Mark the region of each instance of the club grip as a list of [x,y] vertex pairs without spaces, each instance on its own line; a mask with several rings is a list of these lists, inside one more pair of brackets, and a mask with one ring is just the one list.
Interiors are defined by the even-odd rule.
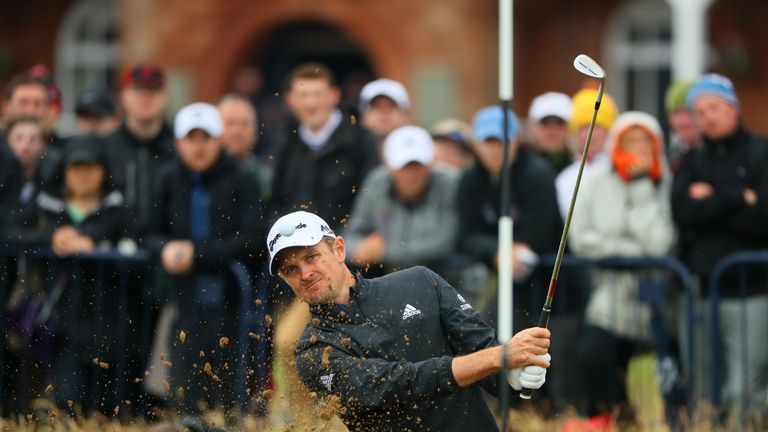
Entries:
[[[549,319],[551,312],[551,307],[547,304],[545,304],[542,310],[537,327],[546,328],[548,327]],[[526,400],[530,400],[533,393],[533,389],[523,388],[519,394],[519,398]]]
[[520,398],[523,399],[527,400],[531,399],[533,392],[533,390],[528,388],[523,388],[521,392],[519,394]]

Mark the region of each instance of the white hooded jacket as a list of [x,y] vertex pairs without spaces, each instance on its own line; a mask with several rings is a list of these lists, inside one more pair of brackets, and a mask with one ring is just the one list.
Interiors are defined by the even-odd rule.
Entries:
[[[659,159],[662,166],[662,177],[656,184],[648,177],[626,181],[615,171],[612,163],[596,167],[582,185],[572,220],[569,243],[574,254],[593,259],[612,257],[659,257],[668,254],[674,243],[675,234],[670,208],[671,176],[665,160],[661,129],[656,119],[645,113],[633,111],[619,115],[606,141],[606,152],[609,159],[622,134],[633,126],[640,126],[654,134],[658,141]],[[586,322],[627,338],[644,340],[649,339],[651,311],[649,305],[638,301],[640,271],[601,270],[594,274],[592,291],[586,312]]]

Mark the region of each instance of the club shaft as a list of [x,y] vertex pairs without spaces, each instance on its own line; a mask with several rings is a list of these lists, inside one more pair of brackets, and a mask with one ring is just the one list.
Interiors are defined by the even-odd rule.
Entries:
[[[595,106],[589,126],[587,137],[581,158],[579,168],[568,211],[566,217],[550,282],[547,295],[545,301],[538,323],[538,327],[547,328],[552,308],[553,301],[568,235],[577,197],[585,166],[595,124],[603,93],[603,82],[601,81],[596,99]],[[533,389],[523,388],[520,394],[520,398],[525,399],[530,399],[533,393]]]

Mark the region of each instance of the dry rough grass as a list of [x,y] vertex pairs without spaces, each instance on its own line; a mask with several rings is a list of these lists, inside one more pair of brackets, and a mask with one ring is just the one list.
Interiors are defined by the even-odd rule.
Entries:
[[[171,415],[164,421],[149,423],[142,419],[118,421],[99,414],[75,420],[58,411],[49,401],[42,400],[36,402],[35,412],[14,419],[0,418],[0,432],[59,432],[92,431],[119,432],[175,432],[183,430],[176,427],[177,418]],[[245,417],[235,426],[228,425],[222,412],[208,412],[203,418],[210,426],[219,427],[231,431],[254,432],[290,431],[294,432],[309,431],[341,432],[347,430],[333,414],[341,408],[334,406],[323,411],[323,415],[316,416],[312,421],[299,423],[312,425],[307,427],[299,426],[295,422],[283,423],[273,420],[267,425],[255,418]],[[564,423],[578,417],[572,416],[565,416],[556,420],[544,418],[532,410],[511,410],[509,418],[510,432],[545,432],[560,431]],[[702,405],[694,417],[682,416],[681,430],[688,432],[723,432],[737,430],[733,422],[719,426],[714,423],[715,413]],[[671,429],[663,423],[652,425],[645,423],[633,423],[631,424],[614,424],[611,431],[642,432],[667,432]],[[757,421],[744,430],[748,432],[768,431],[768,423]],[[579,432],[609,432],[604,430],[592,429],[574,429]],[[286,409],[278,404],[272,404],[275,410]],[[275,413],[278,418],[282,413]]]

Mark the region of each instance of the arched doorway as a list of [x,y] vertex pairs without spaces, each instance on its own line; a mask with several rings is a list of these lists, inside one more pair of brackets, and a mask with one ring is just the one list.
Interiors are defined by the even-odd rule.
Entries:
[[259,111],[261,131],[258,153],[267,156],[282,139],[286,130],[292,127],[290,114],[284,106],[283,93],[287,76],[295,66],[308,62],[318,62],[327,66],[334,74],[337,84],[342,89],[342,108],[346,114],[357,115],[357,100],[361,87],[375,76],[370,59],[356,41],[338,29],[325,23],[314,21],[297,21],[278,26],[261,39],[262,43],[250,49],[250,53],[246,52],[240,67],[235,69],[231,78],[230,90],[247,95],[253,100]]

